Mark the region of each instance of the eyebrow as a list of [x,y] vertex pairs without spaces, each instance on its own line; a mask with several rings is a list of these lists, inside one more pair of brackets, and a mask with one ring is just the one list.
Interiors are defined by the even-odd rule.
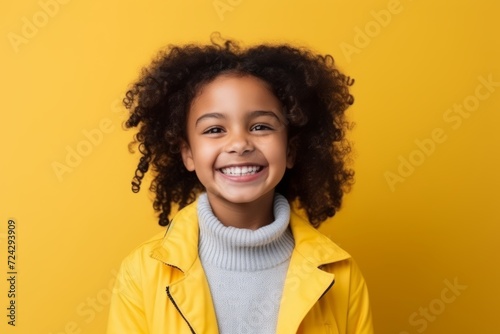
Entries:
[[270,116],[277,119],[277,120],[281,122],[282,121],[274,112],[270,111],[261,110],[257,110],[252,112],[251,111],[249,118],[255,118],[261,116]]
[[222,119],[226,117],[223,114],[219,113],[208,113],[201,116],[196,120],[195,125],[196,126],[202,121],[206,119],[214,118],[217,119]]
[[[250,119],[262,116],[269,116],[274,118],[281,122],[283,122],[275,112],[263,110],[254,110],[256,111],[252,111],[248,117]],[[196,120],[195,125],[196,126],[201,122],[206,119],[214,118],[217,119],[223,119],[227,117],[224,114],[215,112],[213,113],[208,113],[201,116]]]
[[249,118],[255,118],[261,116],[267,116],[271,117],[275,119],[280,123],[284,124],[286,127],[288,124],[288,119],[287,121],[286,117],[280,117],[279,115],[282,115],[281,113],[278,115],[276,112],[270,111],[261,110],[257,110],[252,112],[251,111]]

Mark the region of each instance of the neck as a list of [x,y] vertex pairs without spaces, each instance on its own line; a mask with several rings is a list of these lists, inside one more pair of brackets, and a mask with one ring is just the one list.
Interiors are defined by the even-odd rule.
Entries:
[[274,197],[274,191],[271,191],[258,199],[250,203],[234,203],[213,198],[209,193],[207,195],[214,214],[223,225],[239,228],[254,230],[267,225],[274,221],[273,209]]

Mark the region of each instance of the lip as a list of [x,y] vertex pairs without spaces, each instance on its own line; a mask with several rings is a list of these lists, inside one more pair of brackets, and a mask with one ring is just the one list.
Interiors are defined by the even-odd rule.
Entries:
[[267,166],[265,166],[259,163],[249,162],[246,162],[242,163],[237,163],[225,165],[222,166],[215,169],[219,170],[223,168],[235,167],[250,166],[258,166],[263,168]]

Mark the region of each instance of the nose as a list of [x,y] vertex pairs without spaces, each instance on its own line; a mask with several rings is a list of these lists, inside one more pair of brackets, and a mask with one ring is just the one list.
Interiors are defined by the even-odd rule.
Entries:
[[226,152],[230,153],[234,153],[240,155],[254,151],[254,145],[249,137],[251,136],[243,131],[239,131],[237,132],[233,132],[229,137],[228,135],[228,140],[226,148]]

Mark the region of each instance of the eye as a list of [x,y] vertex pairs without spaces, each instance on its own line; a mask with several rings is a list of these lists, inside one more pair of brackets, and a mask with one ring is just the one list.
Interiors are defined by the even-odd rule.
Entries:
[[202,133],[204,134],[218,134],[223,133],[223,129],[219,127],[213,127],[209,128]]
[[269,126],[262,124],[258,124],[254,125],[251,129],[251,131],[260,131],[271,130],[273,129]]

